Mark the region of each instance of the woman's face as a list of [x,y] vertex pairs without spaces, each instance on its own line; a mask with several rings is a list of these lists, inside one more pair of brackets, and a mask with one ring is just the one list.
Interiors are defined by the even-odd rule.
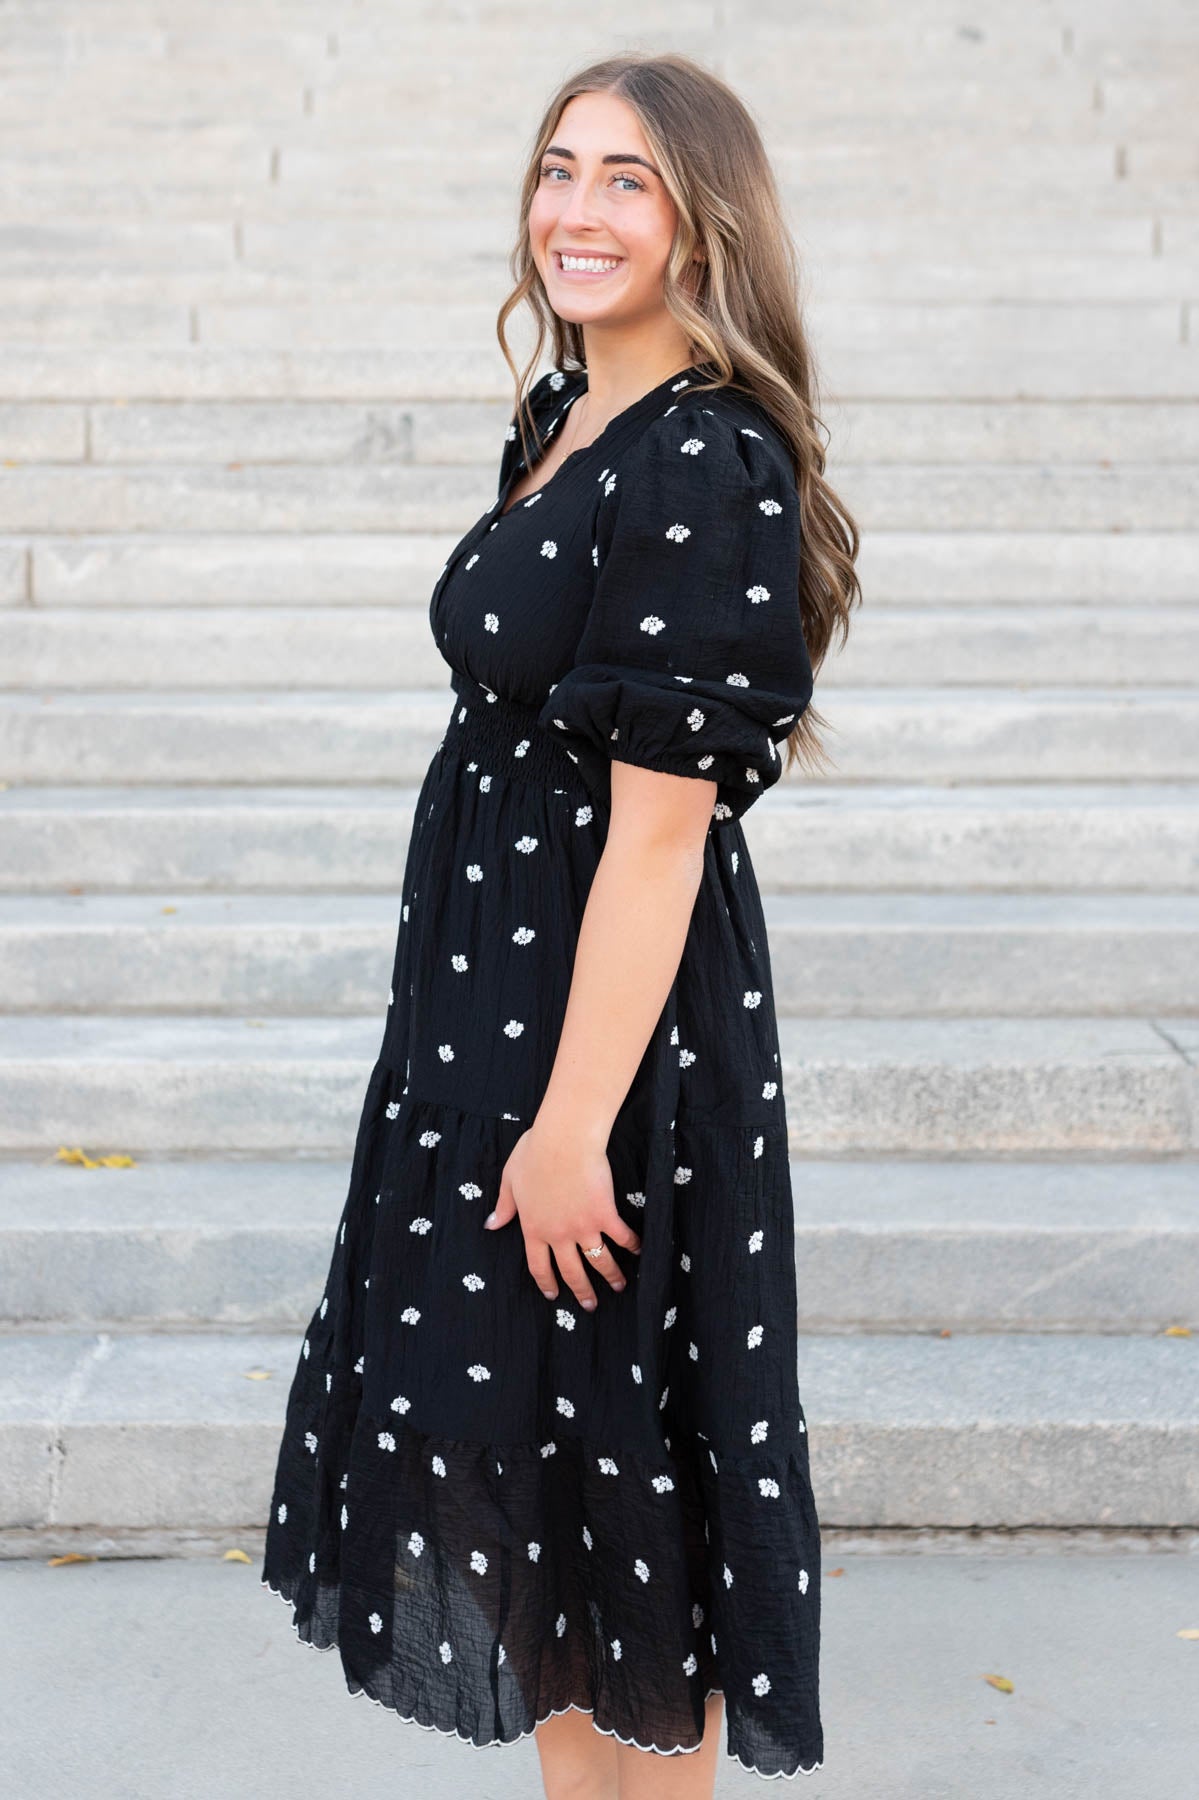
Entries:
[[[573,96],[566,106],[544,154],[529,217],[531,249],[553,310],[563,320],[579,324],[627,325],[662,312],[664,272],[677,221],[677,210],[666,192],[635,114],[623,99],[605,92]],[[571,268],[563,265],[562,256],[599,260],[601,268]]]

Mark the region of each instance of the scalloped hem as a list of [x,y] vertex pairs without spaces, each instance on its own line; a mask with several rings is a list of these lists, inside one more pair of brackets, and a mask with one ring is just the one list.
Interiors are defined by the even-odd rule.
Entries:
[[[703,1745],[662,1747],[642,1744],[636,1739],[624,1737],[613,1728],[603,1728],[596,1723],[593,1709],[572,1702],[562,1709],[552,1709],[536,1720],[534,1726],[511,1737],[488,1740],[481,1743],[453,1728],[441,1726],[413,1715],[403,1714],[398,1708],[378,1699],[364,1688],[351,1685],[347,1676],[347,1692],[354,1697],[361,1695],[372,1703],[391,1711],[401,1720],[446,1737],[452,1737],[479,1750],[503,1746],[522,1741],[550,1718],[575,1710],[592,1718],[593,1728],[602,1735],[612,1736],[626,1746],[662,1755],[695,1753]],[[781,1770],[768,1773],[744,1762],[740,1754],[726,1748],[726,1754],[743,1768],[763,1779],[792,1778],[799,1774],[808,1775],[823,1767],[822,1761],[805,1768],[801,1763],[794,1772]],[[338,1644],[321,1645],[302,1637],[294,1616],[291,1623],[298,1642],[320,1653],[338,1650]],[[260,1575],[260,1586],[269,1590],[294,1611],[294,1600],[264,1577]],[[713,1694],[725,1692],[720,1687],[711,1687],[704,1695],[705,1703]]]

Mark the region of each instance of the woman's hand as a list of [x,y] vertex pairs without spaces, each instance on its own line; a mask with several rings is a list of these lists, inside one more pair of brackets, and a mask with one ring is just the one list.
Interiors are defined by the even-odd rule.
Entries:
[[[580,1247],[589,1248],[601,1242],[601,1233],[634,1252],[641,1251],[640,1236],[620,1218],[615,1203],[611,1170],[606,1154],[582,1133],[536,1121],[517,1141],[503,1168],[497,1205],[485,1222],[486,1229],[498,1229],[518,1214],[525,1241],[527,1264],[541,1291],[552,1300],[558,1293],[550,1254],[551,1248],[561,1276],[585,1309],[593,1310],[597,1303]],[[601,1257],[586,1259],[586,1263],[618,1292],[625,1286],[625,1278],[607,1244]]]

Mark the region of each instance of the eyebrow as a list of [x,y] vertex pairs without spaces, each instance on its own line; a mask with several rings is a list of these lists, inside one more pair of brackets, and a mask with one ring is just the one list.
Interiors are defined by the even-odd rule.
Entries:
[[[602,165],[625,164],[636,164],[645,168],[658,177],[659,172],[648,160],[634,153],[624,154],[611,153],[601,157]],[[564,146],[551,144],[547,146],[543,154],[554,154],[572,161],[576,160],[574,153]]]

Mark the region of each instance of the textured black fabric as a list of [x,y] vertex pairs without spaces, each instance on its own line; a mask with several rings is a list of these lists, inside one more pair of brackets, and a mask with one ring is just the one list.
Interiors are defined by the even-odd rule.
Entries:
[[[369,1080],[328,1276],[297,1361],[277,1464],[261,1578],[290,1604],[300,1639],[339,1651],[348,1686],[422,1724],[482,1745],[515,1740],[551,1713],[575,1706],[620,1740],[670,1753],[699,1747],[708,1693],[724,1692],[728,1753],[763,1776],[810,1773],[824,1754],[818,1701],[820,1542],[798,1386],[793,1212],[777,1029],[764,915],[739,816],[781,773],[779,746],[811,696],[811,672],[798,621],[799,508],[784,445],[761,410],[742,396],[692,393],[697,367],[655,387],[564,462],[542,489],[500,510],[524,465],[510,425],[496,502],[457,545],[434,587],[429,617],[457,698],[416,800],[383,1042]],[[607,1144],[618,1208],[643,1238],[640,1256],[612,1246],[629,1284],[618,1295],[597,1277],[598,1309],[583,1311],[566,1285],[548,1302],[528,1274],[519,1222],[485,1231],[505,1160],[535,1115],[554,1061],[583,910],[607,831],[611,758],[719,782],[700,885],[678,974]],[[587,379],[555,370],[536,385],[528,403],[550,441]]]

